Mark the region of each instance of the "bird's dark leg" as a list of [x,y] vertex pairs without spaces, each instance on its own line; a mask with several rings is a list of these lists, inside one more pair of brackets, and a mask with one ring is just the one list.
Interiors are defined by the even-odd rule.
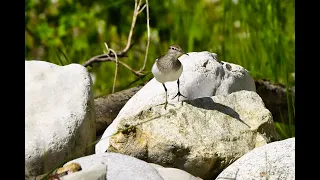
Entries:
[[165,84],[162,83],[163,86],[165,90],[165,104],[164,108],[165,110],[168,102],[167,99],[167,89],[165,85]]
[[179,96],[182,96],[186,98],[187,97],[183,95],[180,93],[179,82],[179,78],[177,81],[178,89],[178,93],[171,99],[174,99],[177,95],[178,97],[178,102],[179,100]]

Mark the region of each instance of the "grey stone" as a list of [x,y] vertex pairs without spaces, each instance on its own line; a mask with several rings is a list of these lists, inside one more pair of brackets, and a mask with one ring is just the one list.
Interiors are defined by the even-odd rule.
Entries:
[[222,180],[227,179],[246,179],[263,180],[267,179],[272,180],[295,180],[295,138],[290,138],[285,140],[274,142],[268,144],[254,149],[243,156],[237,160],[220,173],[216,179]]
[[82,156],[94,153],[94,146],[87,146],[95,140],[95,113],[93,101],[92,84],[91,77],[87,70],[82,65],[72,64],[65,66],[60,66],[50,63],[42,61],[26,61],[25,64],[25,174],[28,176],[35,176],[43,174],[60,164],[71,156],[76,158]]
[[86,169],[81,171],[66,175],[66,176],[61,177],[61,180],[106,180],[107,172],[107,166],[102,164],[96,164]]
[[[126,155],[115,153],[103,153],[101,154],[96,154],[83,157],[73,160],[69,162],[64,165],[65,166],[72,162],[79,163],[81,166],[82,170],[78,172],[66,176],[62,176],[67,180],[75,180],[78,179],[72,177],[73,176],[81,177],[81,171],[84,171],[82,175],[83,180],[89,180],[90,174],[93,170],[97,168],[98,170],[105,166],[106,168],[106,179],[111,180],[129,180],[127,179],[134,180],[164,180],[157,171],[157,170],[147,163],[141,160]],[[69,179],[68,176],[71,176],[71,178]],[[102,172],[104,171],[99,171]]]

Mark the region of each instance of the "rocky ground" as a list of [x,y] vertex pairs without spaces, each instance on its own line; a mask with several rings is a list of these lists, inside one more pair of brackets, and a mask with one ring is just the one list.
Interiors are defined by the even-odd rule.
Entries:
[[164,109],[165,92],[161,84],[153,79],[142,87],[138,87],[94,100],[92,90],[92,81],[89,73],[83,66],[75,64],[60,66],[41,61],[25,61],[26,74],[25,149],[25,173],[26,179],[88,179],[92,180],[109,179],[115,180],[134,179],[163,179],[167,180],[198,179],[226,179],[230,178],[243,179],[295,179],[295,143],[294,138],[280,141],[274,127],[273,114],[266,106],[266,102],[261,94],[257,92],[256,83],[247,70],[238,65],[226,62],[218,62],[216,54],[205,51],[188,53],[190,55],[179,57],[184,69],[180,79],[180,91],[188,98],[171,99],[177,92],[177,82],[166,82],[169,103],[167,109]]

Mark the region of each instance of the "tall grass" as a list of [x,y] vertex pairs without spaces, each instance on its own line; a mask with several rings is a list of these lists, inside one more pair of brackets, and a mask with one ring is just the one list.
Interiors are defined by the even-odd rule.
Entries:
[[289,123],[284,123],[284,119],[282,117],[280,122],[275,122],[275,128],[281,139],[286,139],[291,137],[295,137],[295,98],[294,94],[292,90],[292,81],[291,83],[288,79],[290,78],[287,78],[286,89],[286,93],[288,109],[288,117]]

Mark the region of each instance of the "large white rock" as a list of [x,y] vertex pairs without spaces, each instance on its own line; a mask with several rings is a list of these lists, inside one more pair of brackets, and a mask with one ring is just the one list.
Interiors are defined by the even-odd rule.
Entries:
[[[250,75],[249,72],[242,67],[231,63],[222,62],[218,62],[217,54],[205,51],[203,52],[194,52],[188,53],[189,56],[185,55],[181,56],[180,60],[183,66],[183,72],[180,78],[180,92],[190,100],[202,97],[210,97],[216,95],[226,95],[238,91],[243,90],[256,91],[254,80]],[[103,153],[109,148],[109,137],[116,132],[120,120],[124,117],[135,115],[142,111],[146,106],[152,106],[164,103],[165,99],[165,92],[162,84],[157,81],[153,78],[131,98],[121,110],[118,115],[104,133],[101,140],[96,145],[95,153]],[[177,103],[177,98],[170,100],[177,94],[177,81],[165,83],[167,88],[169,97],[168,96],[169,108],[171,103]],[[185,98],[180,97],[180,101]]]
[[71,156],[74,158],[94,153],[94,146],[86,147],[95,140],[95,114],[92,89],[92,83],[90,75],[86,69],[82,66],[77,64],[73,64],[65,66],[59,66],[51,63],[40,61],[26,61],[25,64],[25,174],[29,176],[34,176],[43,174],[61,163]]
[[[64,167],[71,163],[79,163],[82,170],[78,172],[65,176],[63,176],[63,179],[68,180],[76,180],[80,179],[87,180],[97,180],[92,176],[96,176],[100,173],[106,173],[106,179],[111,180],[129,180],[127,179],[134,180],[164,180],[161,176],[153,166],[148,164],[148,163],[143,161],[136,158],[121,154],[115,153],[104,153],[100,154],[96,154],[83,157],[73,160],[65,164]],[[106,167],[105,172],[101,171],[102,167]],[[97,174],[93,174],[95,168],[98,173]]]
[[117,133],[113,134],[108,140],[109,146],[107,151],[126,154],[134,157],[166,167],[174,167],[185,171],[195,176],[205,179],[211,179],[217,176],[221,171],[235,160],[255,148],[277,139],[271,114],[269,110],[265,108],[263,101],[256,92],[243,90],[226,95],[219,95],[211,97],[206,97],[185,101],[184,105],[169,106],[167,110],[160,106],[148,106],[137,115],[123,117],[117,126]]
[[285,140],[274,142],[257,148],[249,152],[237,160],[229,166],[222,172],[219,175],[216,179],[246,179],[263,180],[267,179],[274,180],[274,179],[281,180],[295,180],[295,138],[290,138]]

